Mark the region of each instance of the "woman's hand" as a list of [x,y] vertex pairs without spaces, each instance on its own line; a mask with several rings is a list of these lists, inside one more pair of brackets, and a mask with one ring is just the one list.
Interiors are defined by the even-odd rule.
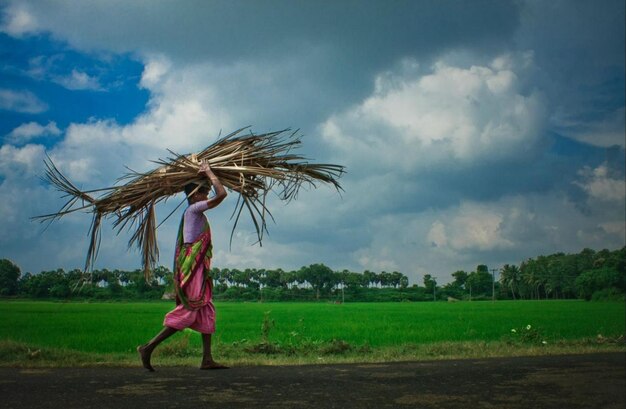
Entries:
[[198,173],[202,173],[211,172],[211,170],[210,166],[207,162],[203,162],[200,166],[198,172]]

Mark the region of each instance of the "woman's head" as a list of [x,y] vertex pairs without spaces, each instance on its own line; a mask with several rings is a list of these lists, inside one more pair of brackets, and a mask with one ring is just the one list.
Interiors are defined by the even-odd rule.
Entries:
[[199,185],[195,183],[190,183],[184,186],[184,191],[187,197],[189,205],[202,200],[207,200],[209,191],[208,187],[203,185]]

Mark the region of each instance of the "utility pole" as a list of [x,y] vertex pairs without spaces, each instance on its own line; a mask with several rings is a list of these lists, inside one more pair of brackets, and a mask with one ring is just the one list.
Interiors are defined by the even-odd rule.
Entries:
[[496,269],[491,269],[492,275],[492,301],[495,301],[495,272],[498,270]]

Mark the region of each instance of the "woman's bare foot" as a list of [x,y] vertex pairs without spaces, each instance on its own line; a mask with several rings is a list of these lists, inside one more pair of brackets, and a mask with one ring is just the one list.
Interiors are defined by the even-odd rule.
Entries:
[[214,361],[210,361],[206,363],[202,363],[200,369],[203,370],[208,370],[225,369],[229,369],[229,367],[218,363]]
[[147,347],[145,345],[141,346],[138,346],[136,349],[137,351],[140,355],[142,363],[144,368],[151,372],[155,371],[150,362],[151,354],[151,352],[147,351]]

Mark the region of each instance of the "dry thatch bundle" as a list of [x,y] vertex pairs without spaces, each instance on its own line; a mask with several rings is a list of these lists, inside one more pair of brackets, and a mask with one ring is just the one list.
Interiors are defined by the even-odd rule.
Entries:
[[[141,251],[143,268],[147,279],[158,258],[156,231],[157,227],[155,209],[156,204],[184,190],[184,186],[189,183],[208,186],[208,180],[198,173],[200,164],[206,161],[225,187],[239,194],[233,215],[234,222],[231,234],[231,239],[243,210],[247,209],[255,227],[260,244],[266,229],[266,216],[272,217],[266,206],[266,196],[271,191],[277,193],[281,200],[290,201],[296,197],[300,187],[305,183],[315,186],[317,182],[332,184],[338,191],[342,189],[337,180],[345,170],[342,166],[330,164],[314,164],[307,162],[305,158],[291,151],[301,143],[296,133],[285,130],[263,134],[241,133],[247,128],[242,128],[222,138],[198,153],[182,156],[169,150],[173,157],[155,162],[160,167],[145,173],[131,171],[117,181],[125,184],[96,190],[82,191],[75,187],[59,170],[49,157],[45,162],[46,170],[44,179],[52,184],[70,198],[58,212],[36,217],[41,221],[51,222],[67,214],[78,211],[88,211],[94,213],[90,231],[90,242],[85,265],[85,272],[92,267],[97,256],[100,239],[101,220],[105,217],[112,217],[118,234],[126,228],[134,231],[129,242],[129,248],[136,244]],[[168,218],[185,202],[186,197],[164,220]],[[92,194],[100,194],[97,199]]]

